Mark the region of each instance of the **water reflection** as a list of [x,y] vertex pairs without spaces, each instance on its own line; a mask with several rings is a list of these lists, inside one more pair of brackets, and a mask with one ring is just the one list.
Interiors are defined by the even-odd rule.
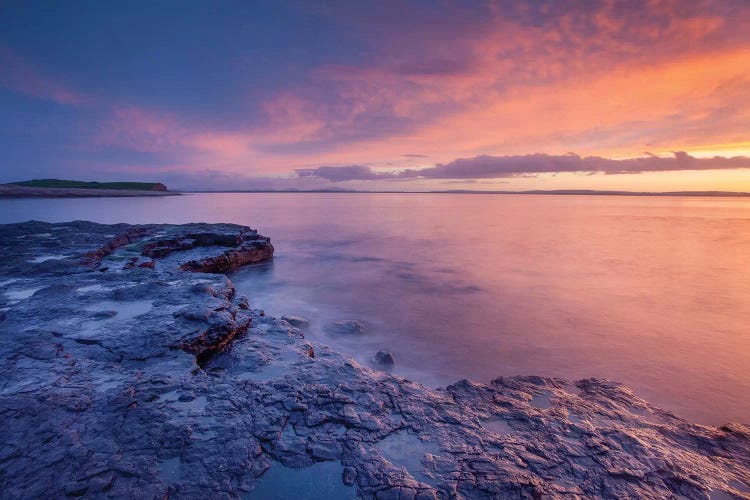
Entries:
[[357,498],[356,488],[352,486],[347,486],[342,482],[343,467],[340,463],[330,461],[326,462],[320,462],[305,468],[290,468],[277,463],[272,464],[271,468],[260,478],[254,489],[246,498],[256,500],[272,499],[277,500],[287,499],[292,500],[312,500],[353,499]]
[[[296,314],[311,319],[308,337],[334,345],[367,364],[380,348],[394,353],[396,372],[430,385],[442,385],[464,377],[486,381],[498,375],[533,374],[570,378],[601,377],[622,381],[653,402],[700,422],[750,421],[750,327],[750,265],[750,199],[375,194],[208,194],[159,199],[3,200],[0,212],[3,221],[92,219],[102,222],[233,222],[251,225],[271,237],[278,252],[274,262],[242,270],[232,276],[240,291],[250,296],[251,303],[275,315]],[[368,326],[366,333],[355,337],[325,334],[323,325],[341,319],[358,319]]]

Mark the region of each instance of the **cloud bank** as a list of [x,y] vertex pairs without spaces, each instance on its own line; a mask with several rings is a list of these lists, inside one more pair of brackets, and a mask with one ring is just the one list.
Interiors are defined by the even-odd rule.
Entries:
[[612,174],[636,174],[648,172],[659,172],[693,170],[709,170],[750,168],[750,157],[745,156],[698,158],[680,150],[669,157],[662,157],[649,154],[642,157],[626,159],[609,159],[596,156],[582,157],[576,154],[557,155],[539,154],[500,156],[483,155],[470,158],[460,158],[447,163],[421,169],[406,169],[398,171],[376,171],[369,167],[361,165],[337,166],[323,166],[311,169],[296,169],[298,177],[315,177],[334,182],[358,180],[429,179],[487,179],[553,173],[576,172]]

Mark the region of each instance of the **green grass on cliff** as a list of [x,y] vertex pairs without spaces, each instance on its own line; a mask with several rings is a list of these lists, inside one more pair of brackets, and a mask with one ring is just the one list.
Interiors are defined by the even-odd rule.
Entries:
[[29,181],[15,182],[10,184],[25,187],[52,188],[74,188],[97,189],[134,190],[159,191],[167,191],[167,187],[160,183],[128,182],[93,182],[53,179],[35,179]]

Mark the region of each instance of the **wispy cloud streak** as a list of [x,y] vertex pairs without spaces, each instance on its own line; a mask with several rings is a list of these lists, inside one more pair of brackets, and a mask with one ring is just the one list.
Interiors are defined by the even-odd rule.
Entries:
[[81,105],[87,102],[88,98],[79,92],[64,85],[57,79],[45,74],[23,59],[19,54],[0,44],[0,86],[27,96],[51,101],[65,105]]

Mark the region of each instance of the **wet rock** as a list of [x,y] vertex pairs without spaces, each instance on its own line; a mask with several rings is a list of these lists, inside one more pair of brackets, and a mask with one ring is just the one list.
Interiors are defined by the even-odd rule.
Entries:
[[361,321],[355,320],[339,320],[326,325],[324,329],[327,333],[337,335],[356,335],[365,333],[367,327]]
[[330,460],[339,459],[341,452],[341,447],[338,442],[331,440],[322,440],[320,441],[313,441],[308,446],[308,450],[313,457],[316,458],[326,460]]
[[199,332],[193,332],[183,341],[178,344],[181,349],[196,355],[196,362],[201,366],[207,362],[212,356],[226,349],[237,336],[246,333],[251,324],[252,319],[243,315],[238,315],[228,310],[214,310],[207,313],[208,328]]
[[374,357],[374,360],[377,365],[388,368],[392,367],[395,363],[393,356],[389,351],[379,350]]
[[123,266],[123,270],[127,270],[132,269],[134,268],[138,260],[137,256],[129,258],[127,263]]
[[184,270],[193,272],[218,273],[228,272],[248,264],[259,262],[269,259],[273,256],[274,249],[269,240],[256,240],[254,241],[246,242],[235,248],[227,250],[220,255],[187,262],[180,267]]
[[236,247],[241,246],[243,242],[257,240],[266,240],[268,239],[258,235],[256,231],[248,228],[242,228],[238,231],[232,230],[224,232],[216,232],[209,229],[207,231],[199,232],[189,233],[173,238],[156,240],[143,245],[141,252],[142,255],[154,258],[159,258],[164,257],[173,252],[190,250],[199,247],[209,247],[213,246],[230,247]]
[[93,313],[93,317],[99,319],[106,319],[115,317],[117,315],[117,311],[113,310],[101,310]]
[[256,231],[245,227],[230,225],[194,225],[206,230],[179,234],[170,237],[144,243],[141,247],[141,255],[157,259],[165,258],[175,253],[188,254],[197,249],[206,248],[229,248],[217,254],[208,255],[201,258],[188,260],[181,264],[181,269],[193,272],[216,273],[227,272],[248,264],[270,259],[273,255],[274,250],[269,238],[258,235]]
[[354,485],[356,481],[357,475],[357,470],[353,467],[345,467],[342,473],[342,480],[345,485],[350,486]]
[[289,323],[291,325],[297,328],[304,329],[308,328],[310,324],[309,320],[303,317],[299,316],[282,316],[282,319]]
[[145,236],[148,232],[150,228],[134,226],[136,227],[128,227],[126,231],[105,242],[99,247],[85,253],[82,259],[83,264],[90,267],[98,267],[102,259],[110,255],[117,249]]

